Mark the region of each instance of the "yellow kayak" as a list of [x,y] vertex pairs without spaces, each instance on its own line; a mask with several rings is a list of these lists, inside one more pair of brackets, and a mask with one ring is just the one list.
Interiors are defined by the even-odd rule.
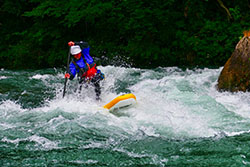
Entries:
[[136,102],[136,98],[134,94],[130,93],[131,94],[125,94],[117,97],[110,102],[103,106],[105,108],[111,111],[115,109],[117,109],[127,107],[135,104]]

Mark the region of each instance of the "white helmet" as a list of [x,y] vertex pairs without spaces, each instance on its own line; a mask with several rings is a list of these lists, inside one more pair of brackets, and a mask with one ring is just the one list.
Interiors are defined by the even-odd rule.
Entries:
[[76,45],[77,46],[71,46],[71,50],[70,51],[72,55],[73,55],[77,54],[81,52],[81,50],[80,46]]

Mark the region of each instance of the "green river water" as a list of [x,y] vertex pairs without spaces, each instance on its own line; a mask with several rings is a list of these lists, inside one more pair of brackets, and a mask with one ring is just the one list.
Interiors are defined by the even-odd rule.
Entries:
[[[64,71],[60,69],[33,70],[13,71],[0,69],[0,167],[39,166],[58,167],[91,166],[100,167],[104,166],[159,167],[163,166],[176,167],[186,166],[191,167],[210,167],[214,166],[221,167],[229,166],[231,167],[250,166],[250,93],[240,93],[218,92],[216,88],[217,79],[222,69],[205,69],[183,70],[175,67],[163,68],[158,68],[150,70],[109,66],[99,67],[105,74],[107,78],[102,83],[102,90],[101,101],[96,101],[93,88],[83,89],[80,93],[74,90],[78,85],[76,80],[69,82],[67,95],[62,99],[62,93],[64,82]],[[135,106],[110,113],[101,107],[117,96],[126,93],[132,93],[138,98]]]

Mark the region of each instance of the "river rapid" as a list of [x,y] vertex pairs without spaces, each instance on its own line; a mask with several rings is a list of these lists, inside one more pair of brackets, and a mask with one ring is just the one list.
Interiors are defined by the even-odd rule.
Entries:
[[[237,167],[250,165],[250,93],[239,93],[220,92],[216,90],[217,79],[222,69],[182,69],[175,67],[148,69],[129,68],[110,66],[98,66],[107,77],[101,84],[102,88],[101,101],[96,101],[94,90],[91,86],[83,88],[81,92],[77,89],[78,83],[76,79],[68,83],[66,96],[62,99],[62,93],[64,85],[64,71],[60,69],[28,70],[15,71],[0,69],[0,166],[53,166],[57,167],[80,166],[129,166],[133,167],[138,166],[188,166],[192,167],[205,166],[233,166]],[[101,107],[119,95],[132,92],[137,98],[137,104],[132,107],[119,110],[111,113]]]

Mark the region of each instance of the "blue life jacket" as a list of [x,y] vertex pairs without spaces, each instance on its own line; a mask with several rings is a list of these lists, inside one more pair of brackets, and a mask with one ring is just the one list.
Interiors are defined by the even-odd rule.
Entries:
[[85,59],[88,64],[92,64],[94,62],[92,57],[91,57],[89,53],[90,49],[90,47],[89,47],[82,49],[82,53]]
[[[73,75],[72,80],[75,76],[77,72],[78,74],[80,72],[79,69],[76,68],[73,62],[71,62],[69,66],[69,70],[71,70],[69,72],[72,77]],[[78,60],[74,62],[80,67],[78,68],[83,68],[85,72],[87,69],[87,67],[82,57]]]
[[[86,65],[87,62],[88,64],[91,66],[94,62],[92,57],[91,57],[89,53],[90,47],[89,47],[82,49],[82,57],[78,60],[75,61],[75,62],[79,67],[80,68],[84,69],[84,71],[87,71],[88,69],[87,65]],[[78,73],[80,72],[79,69],[78,70],[72,61],[69,66],[69,72],[72,77],[71,78],[72,80],[75,76],[77,72]],[[85,58],[86,61],[86,63],[84,60]],[[83,56],[84,58],[84,59],[83,59]]]

